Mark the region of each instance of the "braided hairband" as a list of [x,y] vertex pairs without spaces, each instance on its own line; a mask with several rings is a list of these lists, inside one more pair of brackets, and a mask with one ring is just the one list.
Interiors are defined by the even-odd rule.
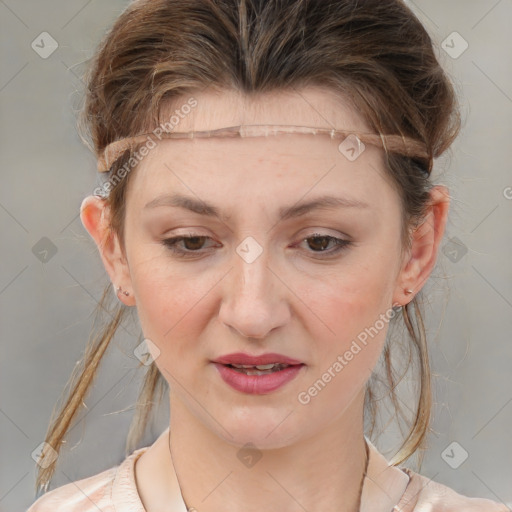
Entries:
[[429,175],[432,169],[432,160],[429,155],[425,144],[416,140],[398,135],[383,135],[372,133],[359,133],[347,130],[342,130],[305,126],[275,125],[239,125],[211,130],[182,132],[155,130],[151,132],[121,139],[108,144],[98,159],[97,169],[100,173],[109,171],[114,162],[129,148],[131,152],[139,144],[151,141],[155,143],[163,139],[182,139],[220,137],[248,137],[284,134],[321,134],[330,135],[331,139],[344,139],[351,135],[357,137],[358,143],[369,144],[384,149],[388,152],[400,154],[409,157],[424,160],[429,162],[428,168],[424,169]]

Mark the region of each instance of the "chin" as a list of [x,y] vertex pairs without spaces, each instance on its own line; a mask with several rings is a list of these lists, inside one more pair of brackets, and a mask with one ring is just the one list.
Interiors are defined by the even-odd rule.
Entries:
[[220,429],[216,426],[217,435],[233,446],[242,447],[248,443],[251,443],[261,450],[279,449],[289,446],[304,437],[304,425],[300,425],[296,424],[297,418],[292,418],[293,414],[287,417],[290,412],[280,413],[276,415],[275,411],[266,415],[254,410],[254,414],[247,414],[243,421],[236,418],[232,418],[228,421],[223,421],[222,425],[226,430]]

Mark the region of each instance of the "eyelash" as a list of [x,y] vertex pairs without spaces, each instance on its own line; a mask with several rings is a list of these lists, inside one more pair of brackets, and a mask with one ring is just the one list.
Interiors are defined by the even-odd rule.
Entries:
[[[323,251],[311,251],[315,254],[326,255],[328,256],[320,256],[320,258],[326,258],[334,255],[348,248],[353,242],[328,235],[317,233],[313,233],[308,236],[301,239],[302,242],[312,239],[327,239],[335,243],[334,249]],[[181,241],[199,238],[207,239],[211,237],[191,234],[187,236],[178,236],[162,240],[163,245],[179,257],[193,257],[197,254],[201,254],[199,250],[195,251],[181,249],[176,246]]]

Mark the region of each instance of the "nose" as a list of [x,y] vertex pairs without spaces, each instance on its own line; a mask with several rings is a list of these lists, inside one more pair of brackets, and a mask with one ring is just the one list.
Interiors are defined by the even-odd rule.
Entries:
[[224,282],[221,306],[219,312],[219,318],[222,323],[246,338],[263,339],[268,336],[271,331],[285,325],[290,317],[289,301],[286,294],[288,289],[283,283],[277,272],[270,267],[264,250],[256,260],[249,263],[235,253],[233,267]]

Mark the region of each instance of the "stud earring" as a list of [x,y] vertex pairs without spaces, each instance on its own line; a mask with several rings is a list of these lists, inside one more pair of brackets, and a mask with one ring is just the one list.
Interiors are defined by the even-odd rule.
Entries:
[[116,293],[118,293],[122,292],[125,296],[129,296],[129,292],[126,291],[122,291],[121,287],[117,287],[116,289],[114,283],[113,285],[116,291]]
[[405,289],[404,292],[405,294],[409,294],[413,293],[413,290],[409,289]]

